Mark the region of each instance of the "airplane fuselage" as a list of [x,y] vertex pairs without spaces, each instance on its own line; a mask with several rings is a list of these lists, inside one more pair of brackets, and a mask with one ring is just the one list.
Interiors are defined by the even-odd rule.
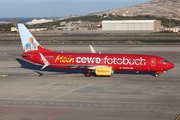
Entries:
[[[42,53],[46,59],[47,59],[50,64],[50,66],[58,68],[77,68],[74,66],[78,66],[78,68],[87,69],[94,69],[94,65],[96,67],[101,67],[106,66],[110,67],[115,71],[134,71],[141,72],[139,71],[148,72],[155,72],[159,74],[164,73],[164,71],[168,70],[174,67],[174,65],[170,62],[169,62],[164,58],[157,56],[152,55],[134,54],[101,54],[93,53],[95,54],[89,53],[60,53],[52,52],[54,53],[44,52],[46,53]],[[39,53],[33,51],[31,52],[27,52],[23,54],[28,54],[28,55],[24,57],[26,59],[35,63],[42,64],[43,66],[43,62],[39,54]]]

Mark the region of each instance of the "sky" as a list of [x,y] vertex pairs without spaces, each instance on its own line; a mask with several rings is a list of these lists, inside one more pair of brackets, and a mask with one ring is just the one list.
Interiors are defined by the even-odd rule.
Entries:
[[150,1],[151,0],[0,0],[0,18],[9,18],[28,17],[42,17],[40,18],[47,17],[66,17],[70,15],[84,15],[92,13],[99,12],[116,9],[123,8],[131,6],[136,5]]

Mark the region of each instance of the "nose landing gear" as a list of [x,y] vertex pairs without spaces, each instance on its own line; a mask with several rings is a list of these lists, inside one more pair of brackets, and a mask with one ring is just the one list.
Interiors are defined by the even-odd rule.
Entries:
[[155,77],[159,77],[159,74],[157,73],[154,74]]
[[158,75],[164,73],[166,72],[164,71],[158,71],[153,75],[156,77],[160,76]]

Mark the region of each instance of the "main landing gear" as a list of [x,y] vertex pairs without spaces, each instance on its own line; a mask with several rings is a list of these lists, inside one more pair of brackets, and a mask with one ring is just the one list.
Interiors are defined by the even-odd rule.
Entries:
[[91,75],[91,71],[90,70],[86,70],[85,76],[88,77],[92,76]]

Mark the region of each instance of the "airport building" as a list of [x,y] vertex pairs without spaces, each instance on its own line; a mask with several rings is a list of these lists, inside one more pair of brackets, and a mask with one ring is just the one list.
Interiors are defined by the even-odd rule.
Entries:
[[102,22],[102,30],[105,31],[147,31],[158,32],[161,28],[161,21],[157,20],[105,20],[103,21]]
[[35,24],[39,24],[43,23],[52,22],[53,20],[39,19],[41,20],[34,19],[30,22],[25,23],[31,25]]

